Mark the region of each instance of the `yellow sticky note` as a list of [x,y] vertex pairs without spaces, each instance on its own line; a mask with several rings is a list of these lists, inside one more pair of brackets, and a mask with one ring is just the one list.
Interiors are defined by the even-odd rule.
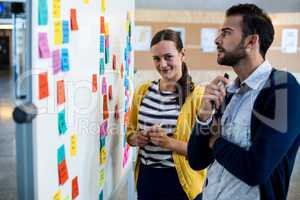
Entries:
[[104,169],[100,169],[99,176],[99,184],[101,187],[104,186],[105,178],[105,173]]
[[106,162],[107,156],[106,149],[105,148],[101,148],[100,155],[100,164],[105,164]]
[[77,153],[77,134],[76,136],[75,134],[71,136],[71,141],[70,150],[70,154],[71,156],[75,156]]
[[61,0],[53,0],[53,18],[60,18],[61,16]]
[[53,199],[56,200],[61,200],[61,192],[59,189],[54,195]]
[[57,45],[62,44],[62,21],[55,21],[54,24],[54,44]]
[[104,33],[106,36],[109,35],[109,26],[108,22],[105,22],[105,33]]
[[106,0],[101,0],[101,11],[104,13],[106,10]]
[[89,0],[83,0],[84,3],[87,4],[91,1]]

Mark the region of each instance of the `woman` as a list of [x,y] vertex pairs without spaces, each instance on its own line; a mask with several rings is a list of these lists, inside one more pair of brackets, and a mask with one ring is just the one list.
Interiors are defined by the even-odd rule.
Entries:
[[129,145],[139,147],[135,175],[137,186],[138,200],[192,200],[200,193],[206,175],[206,171],[195,171],[191,169],[186,158],[187,152],[187,142],[189,138],[191,130],[195,123],[197,111],[200,106],[203,88],[195,85],[190,76],[186,65],[184,61],[185,53],[182,42],[178,33],[172,30],[165,29],[156,33],[151,42],[151,51],[154,64],[161,77],[158,81],[154,81],[144,84],[135,92],[129,116],[129,121],[127,131],[127,141]]

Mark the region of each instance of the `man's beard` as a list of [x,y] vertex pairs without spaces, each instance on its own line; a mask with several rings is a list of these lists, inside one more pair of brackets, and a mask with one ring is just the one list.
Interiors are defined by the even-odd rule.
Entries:
[[227,51],[220,47],[223,51],[222,53],[224,54],[223,57],[217,59],[218,64],[223,65],[232,66],[236,66],[240,61],[242,59],[246,57],[246,50],[243,46],[242,42],[240,42],[240,43],[234,50],[230,52],[225,52]]

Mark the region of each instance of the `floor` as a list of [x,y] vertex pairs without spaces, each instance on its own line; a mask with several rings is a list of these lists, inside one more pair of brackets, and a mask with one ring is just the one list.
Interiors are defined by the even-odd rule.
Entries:
[[[16,175],[16,161],[15,138],[15,129],[14,124],[11,118],[11,113],[14,106],[13,99],[13,83],[10,74],[6,72],[0,71],[0,200],[17,200],[17,195],[16,188],[17,190]],[[292,178],[288,200],[300,200],[300,157],[298,152],[298,157],[296,163],[292,177]],[[127,186],[124,186],[124,188],[120,189],[120,195],[116,195],[123,198],[119,198],[124,200],[127,195],[126,188],[127,190]]]

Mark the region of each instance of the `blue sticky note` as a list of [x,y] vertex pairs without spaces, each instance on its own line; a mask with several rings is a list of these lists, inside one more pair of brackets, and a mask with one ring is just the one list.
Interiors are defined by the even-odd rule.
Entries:
[[60,135],[65,133],[67,129],[65,118],[65,110],[63,110],[59,112],[58,115],[58,125],[59,133]]
[[39,0],[38,5],[38,25],[47,25],[48,23],[48,9],[47,0]]
[[62,71],[69,71],[69,58],[68,49],[66,48],[62,48],[61,51],[61,67]]
[[104,35],[100,35],[100,53],[103,53],[105,49],[105,39]]
[[61,145],[58,150],[57,155],[58,161],[58,165],[60,165],[65,158],[65,150],[64,145]]
[[105,66],[103,58],[101,58],[100,61],[100,75],[103,75],[104,73],[105,67],[104,69]]
[[105,146],[105,137],[100,137],[100,149],[104,148]]
[[62,23],[63,29],[62,27],[63,35],[63,42],[64,44],[69,43],[69,21],[65,20],[63,20]]
[[103,200],[103,189],[99,194],[99,200]]

